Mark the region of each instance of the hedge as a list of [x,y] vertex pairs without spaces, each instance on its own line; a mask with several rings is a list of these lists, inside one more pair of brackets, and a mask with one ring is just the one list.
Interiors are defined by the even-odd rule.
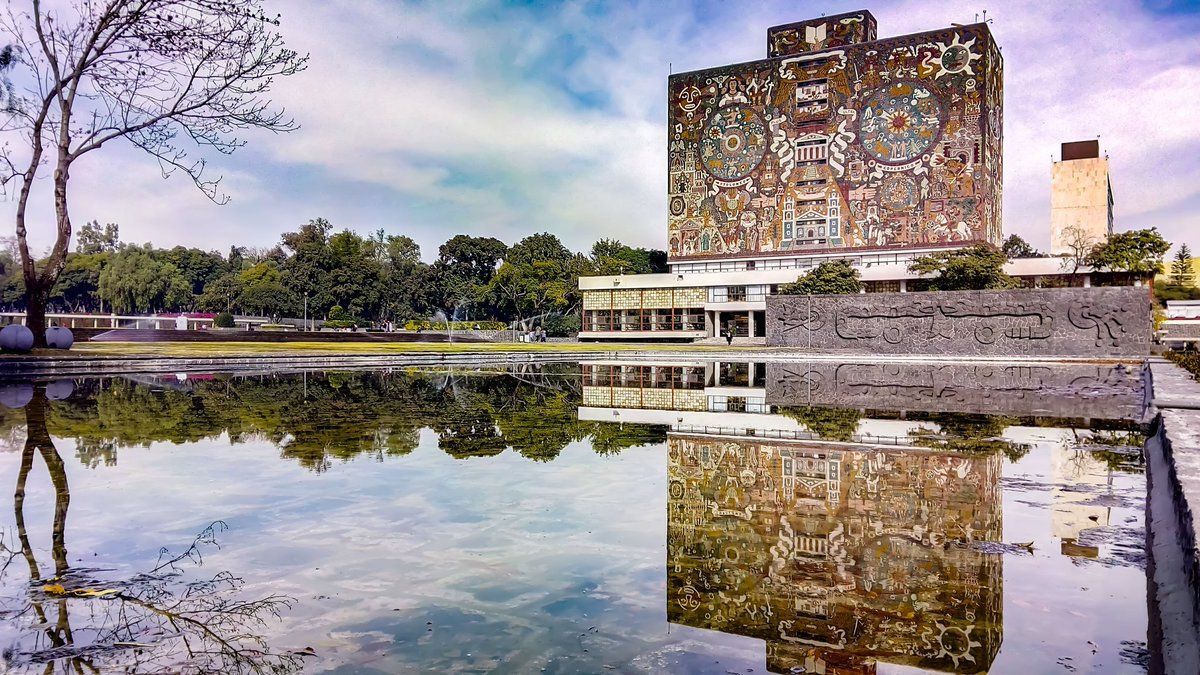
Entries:
[[[451,325],[452,330],[462,331],[475,329],[484,330],[505,330],[508,325],[499,321],[454,321]],[[409,320],[404,325],[405,330],[412,331],[447,331],[447,322],[423,321]]]

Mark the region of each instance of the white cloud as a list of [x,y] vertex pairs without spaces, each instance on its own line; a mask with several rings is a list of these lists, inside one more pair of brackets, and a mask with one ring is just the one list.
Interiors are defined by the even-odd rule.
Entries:
[[[380,227],[415,236],[430,258],[439,243],[458,231],[510,240],[538,231],[553,231],[578,250],[604,235],[647,246],[665,245],[665,85],[669,67],[676,72],[762,58],[767,26],[809,17],[795,3],[686,5],[649,3],[613,6],[571,2],[545,11],[471,3],[407,6],[377,0],[346,4],[307,0],[281,6],[289,46],[313,54],[309,71],[277,85],[277,97],[304,126],[285,136],[253,134],[248,148],[219,162],[234,200],[223,208],[210,204],[183,180],[161,182],[151,161],[115,147],[75,173],[73,218],[120,221],[126,240],[226,249],[229,244],[269,245],[281,232],[317,215],[364,232]],[[1200,199],[1200,143],[1190,118],[1193,92],[1200,90],[1200,43],[1194,40],[1196,16],[1155,16],[1131,0],[1103,3],[1026,1],[1006,3],[989,17],[1006,61],[1006,228],[1044,247],[1048,241],[1050,163],[1061,142],[1099,136],[1112,159],[1118,227],[1156,226],[1178,239],[1200,230],[1200,217],[1184,206]],[[973,21],[974,13],[958,3],[908,0],[874,8],[883,37]],[[857,5],[833,3],[826,12],[856,9]]]

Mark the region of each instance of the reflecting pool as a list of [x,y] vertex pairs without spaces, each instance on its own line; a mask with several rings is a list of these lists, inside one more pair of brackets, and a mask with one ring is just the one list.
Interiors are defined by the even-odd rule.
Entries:
[[0,479],[12,489],[12,508],[0,509],[0,668],[13,672],[709,672],[713,673],[1140,672],[1148,662],[1140,370],[1122,366],[882,366],[869,364],[596,361],[478,369],[137,376],[0,383]]

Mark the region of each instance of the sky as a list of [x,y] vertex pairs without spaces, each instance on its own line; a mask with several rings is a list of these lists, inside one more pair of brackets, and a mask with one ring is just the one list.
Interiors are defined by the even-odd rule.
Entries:
[[[268,10],[281,12],[288,46],[311,55],[308,71],[279,82],[272,93],[302,127],[290,134],[250,133],[247,146],[232,155],[210,158],[231,201],[218,207],[182,177],[163,180],[156,162],[127,145],[113,144],[79,162],[71,177],[72,220],[119,223],[122,241],[226,250],[233,244],[267,248],[310,218],[325,217],[338,229],[411,235],[428,261],[436,256],[438,245],[456,233],[496,237],[510,244],[533,232],[553,232],[574,250],[587,250],[598,237],[613,237],[632,245],[666,248],[666,86],[668,74],[764,58],[767,27],[866,7],[877,17],[880,38],[982,20],[984,10],[1005,59],[1004,228],[1044,250],[1049,245],[1049,170],[1062,142],[1096,138],[1110,158],[1117,230],[1157,226],[1169,240],[1200,248],[1200,130],[1195,113],[1200,92],[1200,2],[1193,0],[1009,0],[993,4],[929,0],[792,2],[584,2],[544,3],[264,0]],[[37,247],[51,244],[49,209],[34,210],[30,236]],[[6,222],[12,223],[13,203],[5,198]]]

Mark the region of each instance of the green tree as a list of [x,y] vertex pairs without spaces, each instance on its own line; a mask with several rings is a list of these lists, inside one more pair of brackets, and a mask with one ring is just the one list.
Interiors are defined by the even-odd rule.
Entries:
[[24,308],[25,290],[19,255],[16,250],[16,241],[12,238],[0,238],[0,306],[13,310],[19,310]]
[[862,289],[858,270],[851,264],[843,259],[819,263],[817,267],[800,276],[796,282],[782,285],[778,292],[783,295],[838,294],[850,294],[859,293]]
[[1112,234],[1108,240],[1093,247],[1087,255],[1086,264],[1095,270],[1150,275],[1161,273],[1163,266],[1163,257],[1171,246],[1154,227]]
[[562,314],[574,311],[578,302],[577,282],[580,271],[588,266],[587,260],[570,252],[555,235],[544,233],[526,237],[509,249],[506,259],[488,283],[487,292],[495,307],[519,320],[542,317],[552,313]]
[[97,220],[92,220],[82,226],[76,238],[76,252],[88,254],[116,251],[119,245],[119,225],[115,223],[107,223],[102,228]]
[[330,267],[327,277],[328,291],[335,302],[346,308],[356,317],[378,317],[381,298],[380,289],[383,264],[372,255],[371,247],[362,237],[348,230],[344,230],[329,238],[329,246],[331,254]]
[[1025,258],[1044,257],[1044,255],[1018,235],[1012,233],[1003,243],[1001,249],[1008,259],[1021,258]]
[[97,294],[117,313],[137,312],[142,313],[186,308],[192,304],[191,285],[178,269],[169,262],[156,260],[150,247],[128,246],[114,253],[99,275]]
[[[492,237],[475,237],[467,235],[457,235],[441,245],[433,274],[436,288],[436,304],[445,311],[448,316],[453,315],[461,305],[486,301],[488,283],[496,272],[497,267],[507,252],[507,245]],[[484,306],[485,312],[493,308]]]
[[630,247],[614,239],[601,239],[593,244],[590,254],[591,273],[599,275],[666,273],[668,269],[666,252],[660,250]]
[[49,298],[50,302],[72,312],[100,311],[101,304],[98,292],[101,273],[112,254],[105,251],[90,253],[75,253],[67,255],[67,262],[52,289]]
[[1177,251],[1171,266],[1170,278],[1172,283],[1179,286],[1188,286],[1193,284],[1194,279],[1192,255],[1190,249],[1187,244],[1181,244]]
[[226,273],[205,285],[203,293],[197,299],[197,308],[204,311],[217,312],[233,311],[244,287],[239,274],[233,273]]
[[778,408],[777,412],[798,422],[811,432],[825,440],[848,442],[853,439],[859,425],[862,415],[859,410],[851,408],[831,408],[796,406],[785,406]]
[[192,293],[197,295],[202,294],[206,285],[220,276],[227,270],[226,262],[218,253],[180,246],[176,246],[158,253],[159,258],[171,263],[177,268],[192,287]]
[[910,271],[926,275],[936,275],[928,279],[929,290],[976,290],[1012,288],[1016,281],[1004,272],[1003,268],[1008,259],[1002,251],[989,244],[978,244],[970,247],[939,252],[917,258],[909,266]]
[[278,281],[259,281],[246,286],[237,298],[237,305],[249,313],[264,316],[273,316],[292,315],[297,313],[296,305],[297,301],[295,293]]
[[418,318],[428,314],[434,295],[434,282],[431,267],[421,261],[419,245],[409,237],[402,235],[389,235],[384,237],[381,230],[373,238],[378,248],[378,242],[382,236],[380,291],[380,318],[399,321]]

